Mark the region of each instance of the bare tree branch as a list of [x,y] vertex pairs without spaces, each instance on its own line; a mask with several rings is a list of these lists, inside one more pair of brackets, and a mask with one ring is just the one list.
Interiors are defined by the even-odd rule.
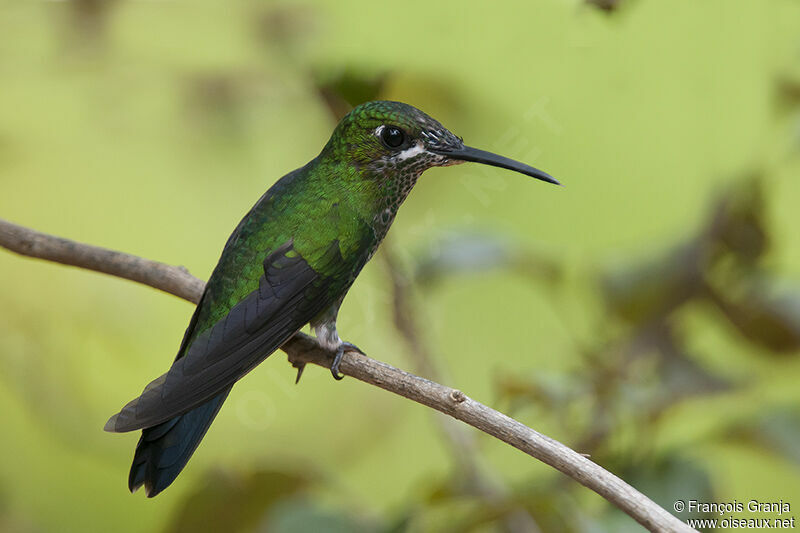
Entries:
[[[468,397],[462,392],[411,374],[355,352],[346,352],[339,369],[344,374],[394,393],[447,414],[493,436],[556,469],[599,494],[648,529],[655,532],[684,532],[695,531],[619,478],[568,447]],[[143,283],[196,303],[202,294],[204,283],[181,268],[102,248],[88,245],[37,232],[0,219],[0,245],[16,253],[97,271]],[[299,332],[282,347],[293,364],[310,363],[329,368],[334,354],[321,348],[312,337]]]
[[147,285],[195,303],[199,301],[205,285],[203,281],[190,275],[184,268],[173,266],[132,255],[86,244],[46,234],[0,219],[0,246],[22,255],[46,260],[96,271],[123,278]]

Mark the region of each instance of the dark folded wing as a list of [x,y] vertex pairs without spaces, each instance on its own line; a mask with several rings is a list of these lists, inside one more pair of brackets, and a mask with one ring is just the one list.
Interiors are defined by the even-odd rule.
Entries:
[[123,432],[154,426],[186,412],[220,393],[255,367],[313,318],[334,303],[346,287],[349,265],[342,259],[338,241],[332,242],[320,261],[315,261],[315,271],[288,241],[264,260],[264,274],[259,281],[259,287],[234,306],[224,318],[196,337],[166,373],[150,383],[139,397],[128,404],[105,425],[108,431]]

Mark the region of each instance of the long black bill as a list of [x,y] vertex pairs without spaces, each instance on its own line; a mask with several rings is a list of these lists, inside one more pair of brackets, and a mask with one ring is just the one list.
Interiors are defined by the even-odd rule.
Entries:
[[437,151],[438,154],[443,155],[450,159],[464,161],[481,163],[515,171],[538,179],[552,184],[561,185],[561,183],[547,173],[525,164],[493,153],[470,147],[465,146],[460,149],[445,151]]

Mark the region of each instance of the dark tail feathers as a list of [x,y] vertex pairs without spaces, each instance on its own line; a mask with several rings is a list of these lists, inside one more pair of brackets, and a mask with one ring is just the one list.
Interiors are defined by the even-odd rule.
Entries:
[[158,425],[144,429],[136,449],[129,477],[129,489],[133,492],[144,484],[147,497],[154,497],[170,485],[185,466],[204,436],[230,391],[229,387],[221,394],[190,411]]

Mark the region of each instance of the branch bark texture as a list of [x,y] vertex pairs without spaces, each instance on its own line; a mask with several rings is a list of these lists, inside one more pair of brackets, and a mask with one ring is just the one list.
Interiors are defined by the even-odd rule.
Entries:
[[[451,416],[492,436],[549,465],[594,491],[626,513],[650,531],[659,532],[689,532],[694,530],[619,478],[570,448],[471,398],[460,391],[417,376],[355,352],[346,352],[341,362],[341,373],[396,394]],[[0,246],[19,254],[101,272],[145,284],[195,303],[199,302],[205,283],[182,268],[172,266],[116,251],[84,244],[39,232],[0,219]],[[334,354],[321,348],[313,337],[299,333],[281,347],[293,364],[310,363],[329,368]]]

